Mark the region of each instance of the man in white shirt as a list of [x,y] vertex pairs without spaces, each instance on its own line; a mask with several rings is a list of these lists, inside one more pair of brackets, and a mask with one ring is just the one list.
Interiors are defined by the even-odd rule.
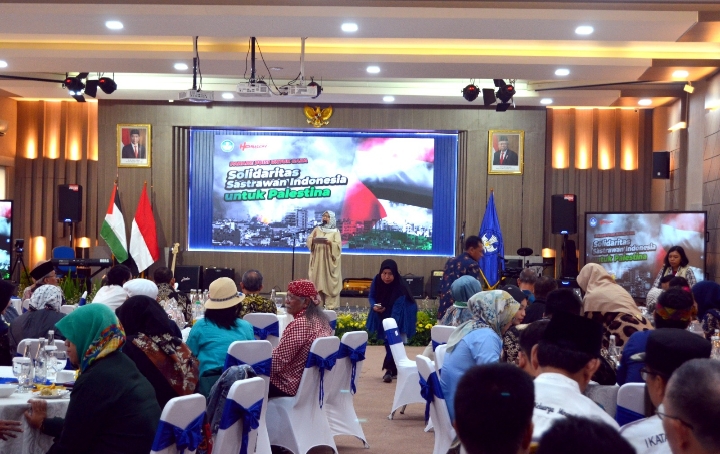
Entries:
[[533,367],[539,368],[540,374],[534,379],[535,397],[535,408],[533,414],[533,441],[538,441],[545,431],[549,429],[556,420],[572,415],[598,420],[618,429],[618,425],[613,418],[594,402],[582,394],[585,390],[591,378],[600,365],[600,355],[602,332],[602,326],[595,321],[576,315],[561,312],[554,315],[547,327],[539,343],[532,350]]
[[[645,352],[634,355],[631,359],[635,361],[644,361],[645,365],[641,371],[641,376],[645,381],[650,399],[661,415],[665,410],[661,403],[664,398],[668,381],[673,372],[686,362],[695,358],[709,358],[711,350],[711,345],[709,341],[686,330],[675,328],[665,328],[652,331],[649,335]],[[638,454],[671,454],[671,449],[667,441],[661,418],[657,414],[628,424],[621,428],[621,435],[631,443]]]

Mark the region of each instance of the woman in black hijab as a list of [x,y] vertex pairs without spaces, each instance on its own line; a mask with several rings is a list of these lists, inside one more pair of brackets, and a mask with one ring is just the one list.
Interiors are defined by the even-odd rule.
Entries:
[[407,286],[399,273],[397,263],[393,260],[389,259],[382,262],[379,273],[374,277],[369,294],[370,308],[367,323],[367,330],[376,332],[378,339],[384,339],[386,354],[382,368],[386,371],[382,379],[387,383],[391,383],[393,375],[397,375],[397,369],[383,328],[382,321],[390,316],[396,320],[400,334],[406,339],[411,337],[415,334],[417,318],[417,306]]
[[122,352],[133,360],[140,371],[154,387],[157,399],[161,409],[171,398],[194,393],[198,379],[198,362],[181,338],[176,337],[174,323],[160,305],[150,297],[139,295],[127,299],[115,312],[128,338]]

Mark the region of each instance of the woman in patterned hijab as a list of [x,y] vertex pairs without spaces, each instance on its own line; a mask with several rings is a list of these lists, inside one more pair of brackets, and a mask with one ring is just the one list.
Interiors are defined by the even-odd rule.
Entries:
[[500,337],[502,337],[505,327],[512,323],[513,318],[520,308],[520,304],[514,300],[510,294],[502,290],[492,290],[478,293],[468,300],[468,307],[473,315],[472,319],[460,325],[451,336],[448,342],[447,352],[451,352],[460,341],[469,333],[477,329],[486,328],[490,328]]
[[175,336],[174,323],[156,301],[148,296],[140,295],[128,298],[115,312],[124,329],[127,336],[127,342],[122,352],[132,359],[140,371],[154,387],[158,402],[161,408],[172,398],[194,393],[198,379],[198,362],[182,339]]

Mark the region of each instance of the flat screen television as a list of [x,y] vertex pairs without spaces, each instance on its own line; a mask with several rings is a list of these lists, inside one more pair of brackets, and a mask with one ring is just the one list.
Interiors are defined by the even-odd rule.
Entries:
[[617,283],[623,287],[635,298],[644,298],[654,283],[662,268],[667,251],[673,246],[682,246],[689,260],[689,264],[698,282],[704,279],[706,266],[707,212],[703,211],[687,212],[586,212],[585,217],[585,263],[599,263],[614,277]]
[[9,200],[0,200],[0,274],[5,281],[10,278],[9,272],[11,267],[12,251],[12,217],[13,201]]

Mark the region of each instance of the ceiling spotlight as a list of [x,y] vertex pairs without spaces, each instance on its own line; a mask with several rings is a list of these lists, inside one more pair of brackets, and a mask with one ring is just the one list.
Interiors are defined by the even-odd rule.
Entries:
[[569,69],[562,68],[555,70],[555,75],[560,76],[566,76],[570,74],[570,73]]
[[579,35],[589,35],[593,33],[595,29],[591,26],[587,25],[581,25],[583,26],[579,26],[575,29],[575,33]]
[[79,102],[86,102],[83,95],[85,90],[85,85],[81,80],[87,77],[87,73],[82,73],[77,76],[68,76],[63,82],[68,91],[68,94]]
[[695,89],[691,84],[689,81],[683,88],[684,91],[688,93],[693,93]]
[[540,103],[544,105],[549,105],[553,103],[553,100],[550,98],[544,98],[540,100]]
[[102,76],[98,81],[98,84],[102,91],[107,94],[111,94],[117,89],[117,85],[115,81],[111,78]]
[[350,33],[355,32],[358,30],[358,25],[354,23],[343,23],[341,26],[341,30],[344,32]]
[[99,81],[97,80],[87,80],[86,83],[84,94],[89,96],[95,98],[97,94],[97,89],[99,85]]
[[280,67],[270,67],[269,70],[274,71],[280,71],[284,68]]
[[471,83],[462,89],[462,94],[464,98],[465,99],[470,102],[474,101],[478,97],[480,92],[479,88],[475,85]]
[[495,86],[499,88],[495,96],[499,99],[504,103],[508,103],[516,93],[513,85],[506,84],[503,79],[493,79]]
[[377,66],[368,66],[366,69],[367,72],[372,74],[376,74],[380,72],[380,68]]
[[2,60],[0,60],[0,68],[5,68],[9,65],[8,64],[6,61]]
[[652,104],[652,100],[647,98],[643,99],[641,99],[638,101],[638,105],[643,106],[648,106]]
[[108,29],[113,30],[120,30],[124,28],[124,25],[119,21],[115,20],[105,21],[105,25]]
[[677,70],[672,73],[672,77],[678,79],[684,79],[688,77],[689,73],[688,71],[684,70]]
[[388,103],[396,101],[394,96],[384,96],[383,99],[384,102],[388,102]]
[[173,67],[177,70],[183,71],[181,70],[186,70],[188,69],[188,65],[184,63],[175,63]]
[[227,93],[223,93],[222,96],[223,99],[234,99],[234,97],[233,93],[225,92]]

